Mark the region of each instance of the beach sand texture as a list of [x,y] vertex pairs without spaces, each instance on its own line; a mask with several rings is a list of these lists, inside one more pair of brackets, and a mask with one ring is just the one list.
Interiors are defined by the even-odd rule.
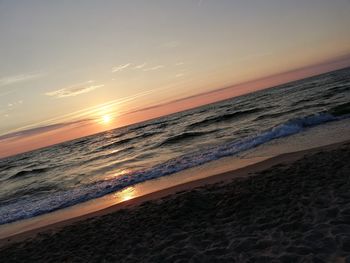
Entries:
[[0,262],[350,262],[350,143],[346,142],[332,148],[324,147],[317,151],[307,154],[302,158],[288,165],[280,164],[247,177],[204,186],[181,192],[129,209],[124,209],[105,215],[74,223],[56,232],[50,231],[42,233],[24,242],[3,246],[0,251]]

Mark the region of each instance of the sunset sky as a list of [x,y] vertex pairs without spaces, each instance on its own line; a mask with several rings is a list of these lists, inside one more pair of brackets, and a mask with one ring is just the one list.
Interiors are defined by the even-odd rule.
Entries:
[[32,1],[0,0],[0,157],[28,150],[170,113],[289,81],[343,67],[350,66],[350,0],[254,0],[185,0],[168,1],[164,0],[76,1]]

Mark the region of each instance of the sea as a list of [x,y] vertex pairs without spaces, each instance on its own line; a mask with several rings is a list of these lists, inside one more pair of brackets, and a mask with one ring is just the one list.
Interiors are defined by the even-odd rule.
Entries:
[[341,122],[350,118],[350,67],[317,76],[308,78],[207,105],[124,127],[6,158],[0,160],[0,225],[44,214],[103,196],[149,180],[167,176],[225,157],[237,155],[277,139],[297,134],[316,126],[321,126],[331,122]]

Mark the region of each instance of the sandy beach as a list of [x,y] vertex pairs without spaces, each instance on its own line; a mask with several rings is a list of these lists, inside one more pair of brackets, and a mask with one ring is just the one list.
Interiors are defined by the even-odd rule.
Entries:
[[243,1],[161,1],[0,1],[0,120],[0,263],[14,262],[53,263],[72,262],[125,263],[235,263],[350,263],[350,33],[350,0],[318,1]]
[[84,220],[65,222],[64,226],[58,224],[24,234],[9,240],[9,244],[3,239],[0,254],[0,262],[350,262],[350,142],[343,143],[276,157],[261,164],[203,179],[127,202],[89,216]]

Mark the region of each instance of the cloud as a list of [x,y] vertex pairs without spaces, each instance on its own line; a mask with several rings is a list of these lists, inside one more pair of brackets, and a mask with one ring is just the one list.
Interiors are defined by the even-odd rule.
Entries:
[[145,67],[146,65],[146,63],[141,64],[137,65],[133,68],[136,69],[141,69]]
[[16,108],[22,105],[23,104],[23,100],[20,100],[16,101],[11,101],[6,104],[2,104],[4,105],[0,108],[0,117],[9,117],[9,113],[10,113]]
[[0,87],[18,83],[36,79],[42,77],[44,74],[40,72],[35,73],[22,74],[10,76],[0,78]]
[[45,95],[49,96],[53,96],[58,98],[62,98],[75,96],[92,91],[98,88],[100,88],[104,86],[105,85],[98,85],[94,84],[94,81],[90,81],[92,80],[86,82],[78,84],[68,87],[53,91],[45,93]]
[[131,64],[132,63],[127,63],[127,64],[116,66],[112,68],[112,72],[115,73],[113,72],[118,72],[123,70],[130,66]]
[[17,100],[19,101],[10,102],[6,105],[9,107],[12,107],[23,104],[23,100]]
[[[0,142],[2,141],[16,138],[21,137],[34,135],[55,130],[66,127],[76,125],[81,125],[85,123],[91,121],[88,119],[84,119],[80,120],[62,123],[57,123],[44,126],[37,127],[23,130],[17,132],[13,132],[2,135],[0,135]],[[4,117],[8,117],[8,115],[6,116]]]
[[152,71],[157,70],[165,67],[162,65],[158,65],[150,68],[144,69],[144,71]]
[[[101,110],[107,110],[111,113],[117,112],[118,116],[129,114],[129,108],[126,112],[117,111],[116,108],[121,108],[119,107],[137,99],[168,89],[160,88],[157,88],[113,100],[107,102],[73,112],[48,119],[35,123],[17,128],[6,132],[0,135],[0,140],[15,136],[24,135],[20,133],[26,130],[35,131],[42,131],[41,129],[44,127],[58,128],[57,123],[61,124],[64,123],[64,125],[82,122],[87,121],[91,122],[95,120],[100,118],[101,114]],[[4,114],[7,112],[0,109],[0,114]],[[27,134],[29,132],[24,132]]]
[[179,73],[174,76],[178,78],[180,77],[183,77],[184,75],[184,73]]
[[[113,100],[100,104],[73,112],[35,123],[17,128],[6,132],[5,134],[0,134],[0,138],[6,138],[1,136],[6,136],[12,134],[18,134],[22,131],[27,130],[31,130],[35,129],[39,127],[48,126],[59,123],[70,123],[74,122],[75,123],[80,121],[78,120],[87,120],[92,121],[96,118],[99,118],[101,114],[101,110],[108,108],[112,111],[116,111],[114,108],[137,99],[151,94],[159,92],[162,88],[154,88],[156,89],[149,90],[135,94],[125,97]],[[0,114],[6,113],[0,109]]]

